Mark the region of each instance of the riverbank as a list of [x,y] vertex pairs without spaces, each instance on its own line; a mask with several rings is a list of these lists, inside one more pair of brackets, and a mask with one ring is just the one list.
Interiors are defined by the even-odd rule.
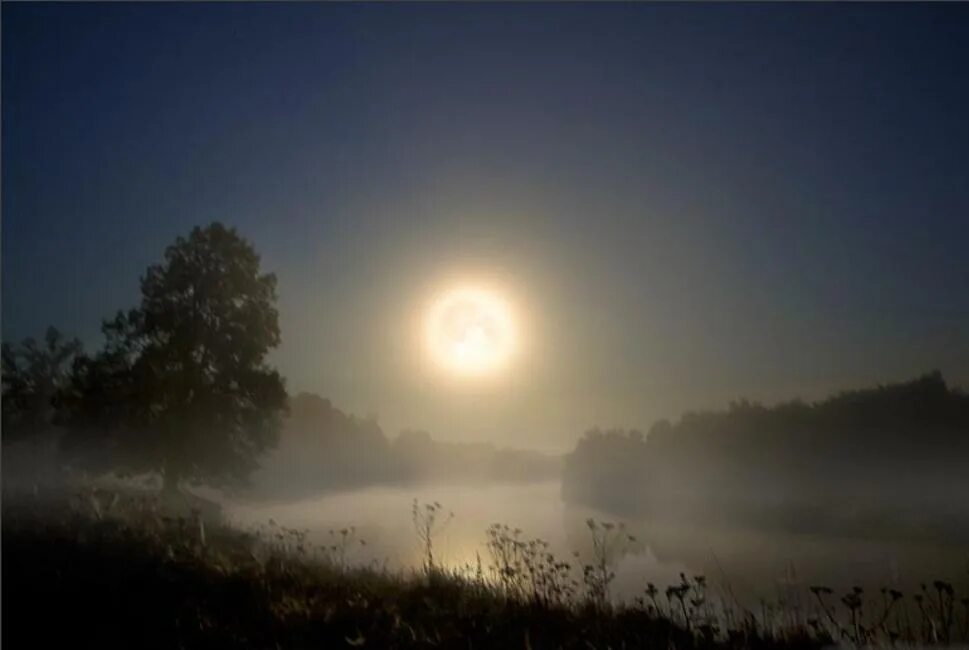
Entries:
[[[839,602],[840,595],[814,594],[825,607],[794,609],[780,602],[758,613],[735,608],[707,597],[705,579],[685,576],[682,584],[645,591],[639,600],[621,606],[609,603],[609,555],[583,568],[547,556],[539,540],[529,540],[510,529],[488,530],[492,555],[467,571],[426,565],[402,572],[348,563],[347,545],[356,543],[352,531],[337,531],[333,544],[310,547],[304,533],[271,523],[259,534],[209,522],[197,511],[175,515],[148,499],[102,502],[96,507],[82,499],[45,502],[42,510],[23,500],[5,501],[3,515],[3,640],[11,647],[70,647],[80,644],[109,648],[283,648],[322,647],[599,648],[614,647],[717,648],[818,647],[842,638],[885,644],[898,639],[922,642],[964,642],[966,620],[963,602],[953,595],[950,619],[942,607],[939,621],[920,620],[907,596],[879,607],[886,594],[854,595],[867,609],[857,612]],[[613,530],[591,522],[590,536],[622,542]]]

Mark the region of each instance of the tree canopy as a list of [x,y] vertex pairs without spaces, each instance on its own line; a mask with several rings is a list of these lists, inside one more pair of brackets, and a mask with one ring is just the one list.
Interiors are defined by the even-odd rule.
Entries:
[[277,441],[279,418],[287,398],[281,376],[266,363],[266,354],[280,343],[274,274],[261,273],[259,256],[248,241],[218,222],[204,228],[196,227],[187,238],[179,237],[165,252],[164,262],[150,267],[141,279],[141,305],[103,322],[106,345],[96,356],[78,359],[67,396],[69,430],[63,447],[75,457],[94,462],[98,460],[133,471],[157,471],[163,474],[167,488],[174,488],[183,480],[242,480],[256,467],[256,458]]

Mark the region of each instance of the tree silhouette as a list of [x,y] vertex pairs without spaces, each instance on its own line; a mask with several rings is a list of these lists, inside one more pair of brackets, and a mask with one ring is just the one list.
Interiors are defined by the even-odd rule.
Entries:
[[137,471],[157,471],[162,474],[166,491],[176,491],[181,481],[219,481],[243,479],[257,466],[256,457],[277,442],[279,417],[285,406],[286,396],[282,377],[265,363],[266,354],[280,343],[274,274],[261,274],[259,257],[249,242],[218,222],[204,228],[195,227],[187,238],[180,237],[166,250],[164,264],[150,266],[141,281],[141,305],[102,324],[108,342],[96,357],[80,359],[75,365],[68,402],[70,431],[63,448],[77,457],[108,462],[113,467]]
[[76,339],[66,340],[56,328],[49,327],[41,344],[33,338],[26,338],[18,347],[7,343],[2,344],[2,421],[3,439],[5,443],[17,442],[49,430],[54,423],[59,394],[68,381],[71,364],[82,352],[81,342]]

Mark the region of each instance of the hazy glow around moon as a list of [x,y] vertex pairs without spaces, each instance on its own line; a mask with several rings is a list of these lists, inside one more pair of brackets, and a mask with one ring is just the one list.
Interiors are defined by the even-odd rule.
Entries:
[[434,362],[454,374],[464,376],[478,376],[491,374],[506,366],[515,352],[517,335],[511,307],[498,293],[481,287],[469,286],[460,286],[439,294],[427,310],[425,324],[425,345]]

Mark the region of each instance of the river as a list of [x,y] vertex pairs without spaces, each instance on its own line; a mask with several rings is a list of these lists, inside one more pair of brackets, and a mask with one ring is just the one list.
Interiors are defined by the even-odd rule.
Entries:
[[[615,559],[615,581],[611,588],[614,598],[625,601],[642,594],[648,581],[660,587],[678,582],[680,573],[706,576],[713,589],[752,604],[761,598],[775,601],[795,593],[806,594],[808,586],[822,584],[841,591],[858,584],[870,589],[889,586],[911,591],[920,583],[941,579],[963,586],[969,584],[969,549],[965,545],[936,542],[793,534],[737,528],[708,528],[695,524],[660,524],[647,521],[625,521],[626,529],[634,538]],[[616,522],[618,518],[598,511],[563,504],[558,481],[538,483],[461,486],[426,485],[403,487],[376,487],[338,492],[286,503],[228,502],[226,511],[232,523],[249,528],[267,525],[270,520],[281,526],[307,531],[312,544],[329,544],[342,528],[355,527],[354,542],[347,552],[348,561],[400,570],[421,566],[421,547],[412,522],[412,503],[415,498],[424,503],[439,502],[443,507],[441,521],[453,515],[434,537],[435,562],[455,568],[473,570],[478,558],[488,567],[485,531],[494,522],[521,529],[524,537],[545,539],[557,555],[574,562],[587,562],[592,548],[587,519]]]

